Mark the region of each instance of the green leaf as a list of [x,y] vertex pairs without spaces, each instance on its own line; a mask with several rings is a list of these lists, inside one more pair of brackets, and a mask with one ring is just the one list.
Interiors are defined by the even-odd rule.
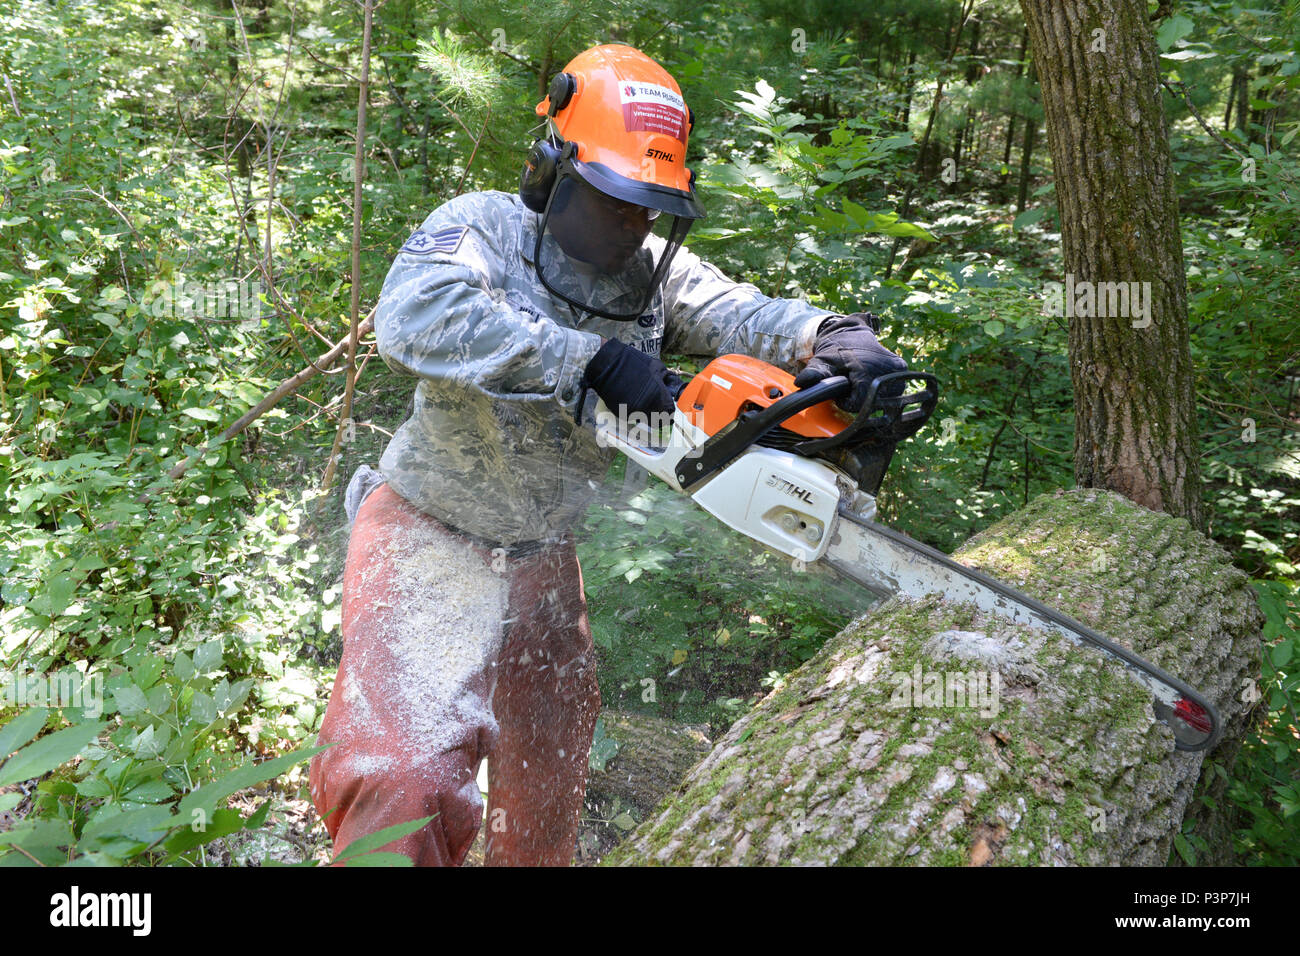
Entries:
[[104,721],[70,727],[51,734],[20,750],[0,767],[0,787],[42,775],[72,759],[106,727]]
[[1046,207],[1036,207],[1023,212],[1014,219],[1012,226],[1014,232],[1038,222],[1042,218],[1046,211]]
[[224,715],[232,712],[242,705],[252,686],[252,680],[241,680],[231,685],[223,678],[212,686],[212,696],[220,713]]
[[81,557],[74,566],[74,570],[87,572],[92,570],[101,569],[108,567],[107,563],[100,557],[92,554]]
[[237,810],[222,808],[215,811],[210,821],[201,830],[192,824],[174,834],[162,845],[169,854],[177,855],[221,837],[237,832],[245,828],[246,822]]
[[190,714],[192,719],[203,724],[209,724],[216,720],[219,716],[215,701],[208,695],[200,691],[195,691],[190,704]]
[[0,728],[0,759],[6,757],[20,747],[30,742],[42,729],[49,715],[49,710],[45,708],[29,708]]
[[55,574],[47,583],[45,594],[48,601],[48,616],[55,617],[61,615],[68,605],[76,588],[77,582],[73,577],[67,574]]
[[1191,34],[1195,28],[1192,20],[1184,15],[1179,14],[1164,20],[1156,31],[1156,39],[1159,47],[1162,51],[1171,49],[1177,41]]
[[1172,53],[1161,54],[1162,59],[1173,61],[1178,61],[1199,60],[1213,58],[1217,56],[1216,52],[1202,48],[1194,49],[1188,48]]
[[619,814],[611,820],[612,824],[621,830],[626,831],[633,829],[636,825],[635,821],[626,811]]
[[7,832],[0,832],[0,845],[16,845],[33,852],[38,847],[59,847],[72,842],[72,835],[66,822],[53,820],[37,820],[33,822],[30,818]]
[[182,817],[188,817],[195,808],[205,810],[210,818],[215,811],[217,802],[235,792],[280,775],[292,767],[308,759],[326,748],[321,746],[302,749],[261,763],[244,765],[188,794],[178,803],[177,808]]
[[147,695],[148,709],[150,713],[157,715],[163,715],[171,709],[172,703],[172,698],[170,690],[167,684],[163,683],[152,688]]
[[149,704],[143,692],[133,684],[113,691],[113,696],[117,710],[124,716],[132,716],[146,710]]
[[902,221],[896,213],[877,213],[871,215],[870,221],[863,231],[905,238],[919,238],[936,243],[939,239],[923,227],[911,222]]
[[160,806],[126,809],[114,804],[105,806],[82,830],[82,842],[92,842],[101,843],[107,839],[125,836],[135,841],[147,843],[156,838],[158,831],[167,829],[181,822],[166,807]]
[[860,226],[864,226],[870,223],[873,218],[873,214],[864,207],[848,199],[843,199],[842,204],[843,212],[856,224]]
[[1175,848],[1179,855],[1188,866],[1195,866],[1195,853],[1191,845],[1185,836],[1181,833],[1177,833],[1174,837]]
[[157,756],[161,751],[161,744],[155,740],[154,729],[152,724],[140,733],[130,745],[132,752],[138,757]]
[[143,803],[156,803],[170,799],[174,794],[174,789],[162,780],[151,780],[139,785],[123,795],[123,799]]
[[112,786],[108,781],[98,777],[92,777],[78,783],[76,787],[77,792],[82,796],[94,798],[111,796],[114,792]]
[[1286,665],[1292,657],[1292,653],[1294,649],[1294,643],[1289,640],[1284,640],[1271,649],[1271,660],[1274,668],[1280,669]]
[[[339,851],[333,861],[353,863],[357,857],[368,853],[419,830],[439,814],[433,815],[387,827],[354,841]],[[409,864],[409,858],[403,857]]]
[[223,642],[220,639],[206,642],[195,649],[193,661],[195,670],[202,675],[215,670],[219,670],[223,665]]
[[211,408],[191,407],[182,410],[182,413],[199,420],[209,422],[217,422],[220,420],[218,412]]
[[133,683],[143,690],[151,688],[162,675],[165,665],[165,659],[153,654],[144,654],[137,662],[133,662],[131,666],[131,675]]

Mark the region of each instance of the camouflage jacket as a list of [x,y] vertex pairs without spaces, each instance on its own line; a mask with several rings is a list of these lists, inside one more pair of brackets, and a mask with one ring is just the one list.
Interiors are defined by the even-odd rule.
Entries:
[[[580,377],[605,336],[617,338],[656,356],[663,350],[690,355],[749,354],[796,373],[811,356],[816,328],[830,313],[801,301],[766,298],[752,285],[733,282],[684,247],[679,250],[646,315],[632,322],[590,316],[549,295],[531,266],[539,217],[527,209],[517,195],[494,191],[458,196],[435,210],[401,248],[386,278],[374,318],[379,352],[389,367],[418,376],[413,414],[398,430],[381,458],[380,471],[393,489],[426,512],[463,531],[502,545],[547,539],[571,530],[584,512],[616,452],[598,446],[591,424],[596,395],[588,394],[583,425],[574,424]],[[657,255],[663,242],[651,234],[645,245]]]

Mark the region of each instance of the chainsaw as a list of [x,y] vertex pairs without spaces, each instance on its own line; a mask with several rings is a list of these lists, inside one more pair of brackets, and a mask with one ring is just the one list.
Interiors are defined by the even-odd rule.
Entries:
[[665,429],[642,427],[649,422],[618,422],[603,404],[597,406],[596,437],[603,446],[612,447],[735,530],[799,562],[820,562],[881,598],[899,594],[917,598],[936,593],[949,600],[969,603],[1006,620],[1051,631],[1120,663],[1152,696],[1155,716],[1172,729],[1177,749],[1196,752],[1214,746],[1222,734],[1220,716],[1212,703],[1186,683],[1090,627],[997,580],[876,521],[876,496],[897,444],[923,427],[937,405],[939,389],[935,375],[907,370],[875,378],[856,417],[833,405],[850,391],[849,379],[837,375],[798,390],[790,373],[748,356],[726,355],[713,360],[682,389]]

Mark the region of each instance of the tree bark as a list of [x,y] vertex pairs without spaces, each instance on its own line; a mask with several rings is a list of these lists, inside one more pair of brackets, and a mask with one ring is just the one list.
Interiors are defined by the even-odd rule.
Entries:
[[1234,82],[1236,86],[1236,122],[1238,131],[1244,136],[1248,134],[1249,107],[1249,95],[1250,77],[1248,69],[1240,68],[1234,72]]
[[913,70],[916,55],[915,48],[909,48],[906,69],[906,88],[902,113],[901,128],[905,130],[909,128],[911,105],[915,86]]
[[1041,89],[1061,220],[1066,294],[1060,298],[1069,321],[1069,350],[1075,402],[1075,478],[1078,486],[1110,488],[1147,507],[1186,517],[1198,528],[1204,528],[1193,373],[1189,348],[1186,288],[1176,194],[1159,86],[1157,51],[1143,0],[1021,0]]
[[1017,216],[1023,211],[1027,201],[1032,169],[1032,157],[1037,131],[1037,123],[1031,118],[1026,121],[1021,152],[1021,163],[1019,173],[1017,196],[1015,211]]
[[[1112,659],[1049,633],[987,617],[972,607],[930,599],[891,600],[850,625],[728,731],[667,801],[603,861],[607,864],[1164,865],[1186,818],[1212,847],[1197,863],[1233,862],[1225,778],[1206,768],[1206,754],[1175,751],[1172,733],[1153,716],[1150,696]],[[1243,681],[1258,677],[1262,617],[1247,579],[1218,546],[1180,519],[1147,510],[1109,491],[1082,489],[1045,496],[970,540],[957,557],[1084,621],[1198,687],[1221,709],[1225,735],[1208,757],[1229,773],[1247,729]],[[946,680],[977,672],[999,674],[997,704],[897,698],[917,670]],[[1217,812],[1192,796],[1200,781]]]

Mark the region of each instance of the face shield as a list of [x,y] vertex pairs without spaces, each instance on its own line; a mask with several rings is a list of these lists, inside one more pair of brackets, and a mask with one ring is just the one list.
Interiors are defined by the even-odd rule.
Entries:
[[533,260],[540,280],[552,295],[587,313],[615,320],[632,320],[644,315],[693,221],[702,214],[694,200],[608,174],[596,164],[583,164],[566,155],[560,162],[556,182],[538,228]]

